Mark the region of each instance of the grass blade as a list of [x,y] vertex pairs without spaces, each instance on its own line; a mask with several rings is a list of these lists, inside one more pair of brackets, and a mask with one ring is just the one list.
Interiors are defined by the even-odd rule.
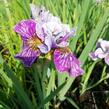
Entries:
[[93,47],[97,40],[106,22],[108,17],[109,17],[109,8],[107,8],[104,13],[103,18],[102,16],[98,23],[95,29],[90,37],[90,38],[86,46],[81,54],[79,58],[82,63],[83,64],[84,64],[88,57],[89,53],[93,48]]
[[45,104],[51,100],[57,95],[58,95],[58,94],[62,89],[65,85],[67,83],[65,82],[54,91],[49,94],[51,95],[49,95],[44,99],[43,103],[39,106],[40,108]]
[[77,32],[77,36],[72,38],[70,45],[70,47],[72,50],[73,52],[75,49],[77,41],[80,36],[81,29],[83,28],[86,17],[89,10],[90,5],[91,1],[89,0],[84,0],[83,4],[83,8],[81,12],[82,12],[80,18],[79,22],[78,23]]
[[22,104],[21,106],[26,108],[27,109],[34,109],[34,108],[26,93],[23,88],[19,81],[18,81],[16,77],[13,73],[9,67],[5,62],[4,64],[4,68],[7,73],[7,74],[11,79],[13,83],[13,86],[16,92],[16,96],[17,95],[19,99]]
[[80,109],[76,103],[70,98],[66,97],[66,98],[72,105],[73,106],[77,109]]

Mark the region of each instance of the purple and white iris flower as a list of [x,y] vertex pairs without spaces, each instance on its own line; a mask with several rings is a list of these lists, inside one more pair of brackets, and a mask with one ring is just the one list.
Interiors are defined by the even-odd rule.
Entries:
[[40,55],[45,54],[45,55],[51,52],[52,50],[53,60],[57,71],[62,72],[68,72],[70,76],[76,77],[83,74],[83,70],[81,69],[79,60],[77,59],[68,47],[69,45],[68,39],[75,34],[75,29],[70,29],[70,28],[67,24],[63,24],[58,17],[53,16],[49,11],[46,11],[44,7],[38,7],[32,4],[31,5],[32,18],[34,19],[24,20],[20,21],[19,23],[15,25],[14,30],[16,32],[19,34],[20,34],[22,41],[23,39],[23,44],[22,51],[18,54],[15,55],[15,58],[17,58],[21,60],[23,64],[27,67],[30,67],[34,62]]
[[104,40],[100,39],[99,39],[97,43],[97,46],[95,51],[90,53],[89,56],[90,56],[92,60],[96,61],[98,59],[104,59],[106,64],[109,65],[109,41]]

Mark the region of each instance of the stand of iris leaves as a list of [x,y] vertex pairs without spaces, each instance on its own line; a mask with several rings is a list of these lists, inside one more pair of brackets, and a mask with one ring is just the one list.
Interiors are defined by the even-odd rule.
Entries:
[[[30,0],[16,0],[10,1],[4,0],[0,2],[4,5],[0,5],[1,13],[0,12],[1,18],[0,26],[4,28],[2,28],[1,27],[0,36],[0,44],[2,44],[3,48],[4,51],[8,49],[8,51],[9,55],[2,56],[2,53],[0,56],[0,75],[1,79],[0,82],[4,84],[2,84],[3,89],[0,89],[0,108],[7,109],[20,109],[18,108],[27,109],[40,109],[42,108],[49,109],[49,106],[53,105],[53,103],[58,101],[59,102],[54,105],[58,107],[58,105],[65,99],[69,101],[76,109],[80,109],[78,105],[71,98],[66,96],[66,94],[71,87],[75,80],[75,78],[70,77],[66,74],[60,74],[53,68],[53,64],[46,64],[44,60],[40,62],[41,66],[39,70],[38,65],[38,63],[34,64],[31,69],[25,69],[21,68],[21,66],[18,61],[16,62],[14,58],[15,53],[18,52],[19,48],[19,44],[21,44],[20,40],[19,39],[13,31],[12,29],[13,29],[14,24],[23,19],[25,19],[30,18],[30,14],[29,7]],[[109,10],[108,6],[106,6],[98,4],[99,5],[97,8],[96,4],[97,5],[93,0],[83,0],[80,2],[77,0],[67,0],[67,2],[64,0],[53,1],[51,0],[46,0],[46,2],[43,0],[32,0],[32,2],[37,4],[41,4],[45,6],[56,15],[60,15],[61,18],[63,22],[68,23],[72,26],[77,27],[77,32],[75,37],[72,37],[70,44],[70,48],[71,48],[73,52],[79,54],[79,59],[82,63],[82,67],[83,67],[85,71],[83,76],[81,78],[80,86],[75,89],[80,89],[80,93],[81,95],[86,91],[92,88],[109,78],[109,77],[106,73],[106,69],[107,67],[108,66],[104,65],[102,72],[101,78],[95,83],[91,84],[90,82],[89,84],[89,79],[97,62],[90,62],[90,60],[88,60],[88,55],[89,53],[95,46],[96,41],[101,37],[103,38],[107,33],[106,32],[108,28],[108,24]],[[33,88],[33,89],[28,91],[24,86],[26,80],[23,80],[22,75],[27,75],[29,71],[31,75],[30,79],[31,77],[30,83]],[[86,23],[92,24],[92,27],[89,27],[90,30],[87,30],[87,26],[90,26]],[[58,10],[62,10],[61,13],[58,13]],[[8,26],[9,30],[5,29],[3,29]],[[13,96],[10,101],[9,99],[11,95]],[[80,45],[76,46],[78,41]],[[15,50],[13,46],[17,47],[15,48]],[[8,92],[3,92],[3,91],[7,91]],[[6,21],[8,21],[7,25]],[[6,17],[6,19],[3,18]],[[12,95],[15,94],[15,96]]]

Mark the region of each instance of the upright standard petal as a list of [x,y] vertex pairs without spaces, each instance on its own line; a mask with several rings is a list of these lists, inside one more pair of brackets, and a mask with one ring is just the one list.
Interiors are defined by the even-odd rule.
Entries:
[[109,41],[103,40],[104,39],[99,39],[97,43],[97,48],[101,48],[103,51],[104,52],[109,52]]
[[38,50],[35,51],[28,47],[24,48],[26,49],[23,49],[21,53],[15,55],[15,58],[20,59],[22,62],[26,67],[30,67],[40,54],[40,51]]
[[50,10],[46,10],[45,7],[32,4],[30,4],[31,14],[32,17],[35,21],[40,22],[44,22],[42,23],[53,21],[53,22],[57,22],[58,20],[58,23],[62,23],[61,22],[59,18],[52,15],[49,11]]
[[35,19],[38,23],[41,19],[41,15],[44,11],[45,13],[45,8],[43,6],[39,6],[32,4],[30,4],[31,15],[33,19]]
[[75,77],[76,77],[83,74],[83,70],[81,69],[79,60],[73,55],[73,52],[72,54],[70,50],[65,48],[66,49],[56,49],[54,52],[54,63],[57,70],[58,71],[62,73],[63,72],[68,72],[70,76]]
[[69,35],[70,37],[72,32],[72,36],[74,32],[73,30],[71,33],[69,25],[65,24],[63,24],[53,21],[55,22],[48,22],[43,24],[42,27],[44,30],[45,36],[51,39],[52,45],[51,49],[52,48],[65,47],[69,45],[69,43],[67,39],[69,38]]
[[36,29],[37,37],[43,41],[41,42],[43,42],[45,38],[44,29],[42,28],[42,24],[44,23],[39,22],[41,23],[37,22]]
[[35,26],[36,28],[36,23],[32,20],[22,20],[22,21],[15,25],[14,30],[16,32],[21,35],[21,37],[24,41],[32,37],[33,36],[34,36],[36,30]]

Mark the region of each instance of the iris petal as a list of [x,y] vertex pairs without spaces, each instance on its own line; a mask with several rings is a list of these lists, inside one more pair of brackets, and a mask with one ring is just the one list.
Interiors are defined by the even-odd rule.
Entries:
[[64,48],[63,50],[57,49],[54,51],[54,62],[56,69],[60,72],[68,72],[70,76],[75,77],[76,77],[83,74],[83,71],[80,67],[80,63],[78,59],[72,54],[74,53],[69,52],[65,52]]
[[17,58],[21,60],[23,64],[27,67],[30,67],[32,64],[40,54],[39,50],[33,51],[31,48],[27,47],[24,49],[23,49],[21,53],[15,55],[15,58]]
[[64,42],[62,41],[67,41],[71,36],[75,36],[76,30],[75,28],[72,28],[62,39],[61,41]]
[[109,64],[109,53],[105,58],[105,62],[108,66]]
[[98,48],[94,51],[96,52],[91,52],[89,55],[91,59],[95,61],[96,60],[99,58],[102,59],[106,57],[107,56],[107,52],[106,54],[103,50],[104,49]]
[[45,37],[44,44],[39,45],[38,48],[39,48],[41,52],[46,54],[47,53],[51,50],[52,46],[52,41],[51,37]]
[[32,37],[33,36],[34,36],[36,29],[35,31],[36,27],[35,29],[36,25],[36,23],[32,20],[22,20],[22,21],[15,25],[14,30],[16,32],[21,35],[21,37],[24,41]]
[[92,60],[96,61],[98,58],[95,54],[95,52],[91,52],[90,54],[89,52],[89,56]]

